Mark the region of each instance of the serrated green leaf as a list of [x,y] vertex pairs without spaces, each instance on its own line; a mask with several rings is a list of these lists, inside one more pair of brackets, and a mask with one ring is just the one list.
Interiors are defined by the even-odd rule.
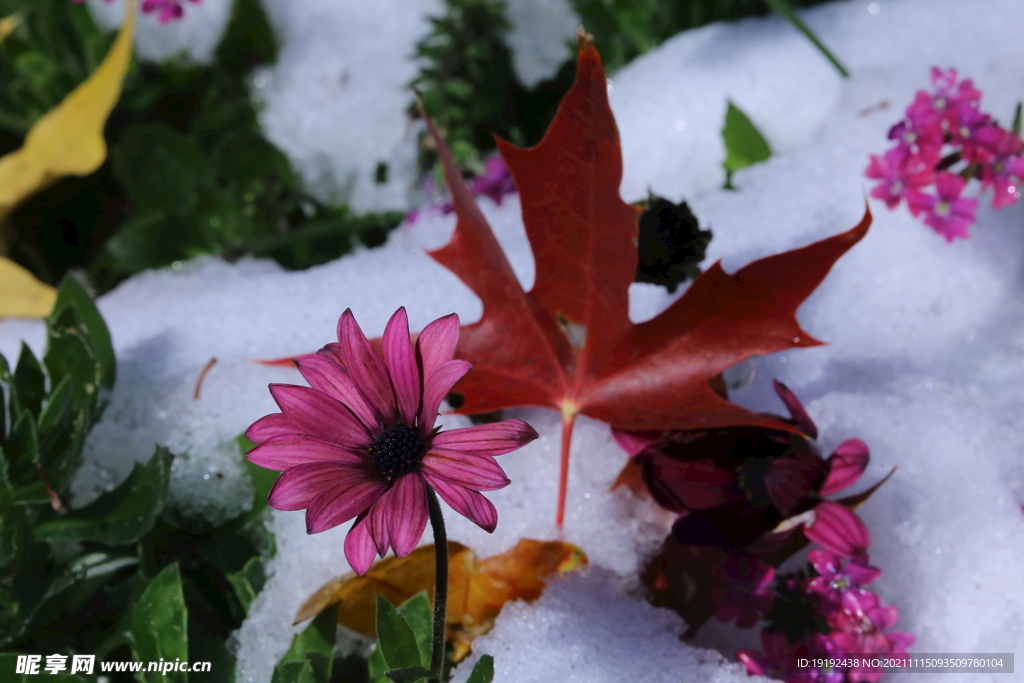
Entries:
[[494,661],[492,656],[484,654],[477,661],[466,683],[491,683],[494,676]]
[[[187,623],[187,611],[182,591],[182,583],[177,562],[164,569],[150,582],[132,609],[131,624],[127,634],[134,660],[139,662],[188,660]],[[145,672],[137,674],[137,678],[144,683],[188,683],[187,672],[172,672],[165,673]]]
[[726,157],[723,163],[727,173],[727,187],[731,187],[730,181],[732,173],[741,169],[766,160],[771,156],[771,150],[766,140],[743,111],[736,107],[733,103],[729,102],[722,133],[726,152]]
[[37,540],[53,540],[96,541],[114,546],[135,542],[151,529],[156,517],[163,508],[166,498],[172,455],[166,448],[158,447],[153,457],[146,464],[136,463],[130,476],[116,488],[102,495],[86,507],[43,523],[35,528],[34,535]]
[[384,597],[376,595],[376,631],[380,649],[389,670],[416,667],[421,665],[419,648],[415,636],[406,620]]
[[113,388],[116,376],[116,362],[109,330],[93,300],[78,281],[74,277],[65,276],[58,287],[57,298],[53,312],[48,320],[48,324],[57,319],[64,307],[73,306],[87,331],[89,341],[95,352],[95,356],[99,364],[99,387],[107,393]]
[[425,667],[430,665],[432,650],[433,615],[431,603],[425,592],[420,592],[405,602],[398,610],[410,627],[415,637],[420,654],[420,663]]

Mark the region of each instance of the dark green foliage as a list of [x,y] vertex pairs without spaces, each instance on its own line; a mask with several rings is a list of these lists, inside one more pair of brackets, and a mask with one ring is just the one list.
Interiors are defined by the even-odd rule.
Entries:
[[[76,281],[68,277],[59,287],[55,311],[47,318],[48,344],[41,362],[25,346],[13,371],[0,355],[0,481],[0,665],[20,653],[83,653],[114,661],[176,659],[213,662],[210,674],[168,674],[170,681],[233,681],[235,659],[226,645],[266,580],[265,562],[274,552],[274,540],[266,526],[266,498],[278,474],[246,463],[254,491],[251,508],[218,526],[166,506],[173,455],[160,447],[149,461],[138,464],[122,484],[81,508],[69,509],[67,491],[80,463],[85,436],[101,414],[114,383],[115,365],[108,330],[90,298]],[[79,682],[83,677],[68,675],[54,679]],[[113,674],[113,681],[132,680],[125,674]],[[252,444],[239,440],[240,454]]]
[[704,259],[706,249],[712,237],[711,230],[701,230],[696,218],[685,201],[677,205],[652,193],[643,205],[644,210],[639,219],[638,262],[635,281],[656,284],[666,287],[670,293],[674,293],[678,285],[701,274],[699,264]]
[[[460,167],[478,172],[483,169],[480,153],[494,148],[492,134],[515,140],[522,137],[521,131],[516,130],[515,97],[518,87],[513,71],[511,55],[504,38],[509,29],[502,0],[445,0],[446,10],[444,16],[431,18],[432,27],[429,35],[417,43],[416,56],[425,65],[410,85],[419,91],[425,111],[444,134]],[[425,148],[421,158],[422,168],[430,168],[437,161],[433,150]],[[409,113],[417,114],[413,106]]]
[[810,595],[802,587],[806,577],[815,574],[809,564],[806,569],[777,577],[773,590],[776,596],[772,607],[765,616],[768,622],[767,631],[784,633],[790,642],[798,642],[810,637],[813,633],[826,633],[829,629],[824,617],[818,611]]
[[[158,64],[133,62],[120,99],[104,130],[111,157],[96,173],[84,178],[66,178],[26,202],[12,215],[6,239],[13,258],[45,282],[56,283],[69,268],[84,268],[95,288],[104,292],[135,272],[210,252],[231,260],[248,253],[273,257],[288,268],[304,268],[337,258],[358,243],[378,245],[403,217],[397,213],[355,216],[345,207],[329,207],[307,195],[285,156],[261,134],[247,82],[251,70],[276,58],[277,44],[259,0],[235,0],[232,18],[210,67],[173,62]],[[104,56],[112,38],[95,27],[85,6],[65,0],[0,0],[0,5],[25,6],[26,23],[0,45],[0,77],[14,83],[0,101],[0,152],[17,147],[29,125],[87,77]],[[22,52],[37,54],[49,66],[36,68],[36,89],[14,70]],[[43,83],[45,96],[29,98]],[[37,73],[56,74],[44,81]],[[59,34],[63,40],[44,42]]]

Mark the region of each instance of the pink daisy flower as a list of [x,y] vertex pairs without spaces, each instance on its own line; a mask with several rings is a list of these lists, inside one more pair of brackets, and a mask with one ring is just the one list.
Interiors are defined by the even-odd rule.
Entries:
[[459,318],[453,313],[425,326],[414,346],[410,338],[405,308],[400,308],[389,320],[382,339],[383,359],[373,348],[348,309],[341,316],[337,329],[338,342],[296,360],[297,368],[311,387],[271,384],[270,391],[282,412],[263,417],[248,429],[245,436],[259,445],[246,456],[258,466],[283,472],[269,495],[268,504],[279,510],[306,510],[307,533],[319,533],[356,518],[345,540],[345,555],[355,572],[365,574],[378,554],[383,557],[392,547],[399,558],[415,549],[428,522],[428,496],[431,488],[455,510],[489,532],[497,525],[497,511],[479,491],[497,490],[511,483],[493,457],[508,453],[536,439],[538,435],[525,421],[513,420],[440,432],[434,428],[441,401],[472,367],[468,362],[453,359],[459,332]]

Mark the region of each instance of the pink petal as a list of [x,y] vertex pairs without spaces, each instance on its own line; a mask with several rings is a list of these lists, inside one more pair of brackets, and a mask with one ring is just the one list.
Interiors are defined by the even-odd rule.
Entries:
[[807,538],[828,550],[843,557],[863,557],[870,544],[870,535],[866,526],[856,514],[841,504],[829,501],[823,501],[814,508],[815,521],[805,527],[804,533]]
[[413,474],[400,477],[389,491],[387,504],[387,526],[391,544],[397,557],[403,557],[409,554],[417,545],[422,537],[428,521],[428,513],[425,484],[421,476]]
[[398,407],[404,422],[411,425],[417,416],[421,396],[420,373],[410,340],[407,316],[404,307],[400,307],[390,319],[383,334],[382,345],[387,368],[397,401]]
[[304,379],[315,389],[337,400],[351,410],[358,420],[370,430],[381,429],[380,418],[370,406],[356,386],[346,370],[335,359],[334,355],[329,352],[308,355],[298,358],[295,362]]
[[353,570],[360,575],[365,574],[372,565],[376,555],[376,549],[368,531],[367,513],[363,513],[358,517],[346,536],[344,548],[346,558]]
[[523,420],[513,419],[490,424],[447,430],[439,433],[432,439],[432,446],[447,450],[493,456],[501,455],[520,448],[538,438],[537,432]]
[[453,386],[472,369],[472,365],[466,361],[458,360],[451,360],[441,364],[429,377],[425,377],[423,399],[419,417],[419,426],[421,434],[426,437],[432,430],[438,414],[440,403],[448,394]]
[[773,380],[773,386],[776,392],[785,405],[796,427],[812,439],[816,439],[818,435],[818,431],[814,423],[806,412],[801,402],[795,394],[783,383]]
[[496,528],[497,520],[497,512],[492,503],[479,493],[448,482],[442,479],[424,473],[426,480],[449,506],[454,510],[490,533]]
[[368,510],[371,506],[387,489],[388,483],[368,477],[359,478],[352,477],[321,492],[309,503],[306,514],[307,534],[319,533],[339,525]]
[[357,466],[367,462],[367,458],[358,452],[305,435],[292,433],[271,438],[249,452],[246,456],[253,463],[270,470],[284,471],[302,464],[313,462],[330,462],[347,464]]
[[479,491],[497,490],[511,483],[492,456],[433,448],[423,459],[420,465],[425,475],[429,475],[435,479],[439,478],[459,486]]
[[344,364],[355,384],[360,390],[370,405],[379,415],[385,425],[392,425],[396,416],[394,394],[385,367],[352,315],[351,310],[347,309],[342,315],[338,324],[338,337],[345,359]]
[[831,495],[855,483],[862,475],[870,459],[868,446],[861,439],[848,439],[840,444],[828,459],[829,470],[827,478],[819,491],[822,496]]
[[390,538],[388,530],[387,511],[388,506],[387,501],[392,490],[388,489],[377,500],[370,509],[369,516],[369,525],[368,530],[377,550],[377,554],[384,558],[390,547]]
[[612,427],[612,434],[614,441],[631,457],[635,457],[652,445],[659,442],[663,436],[663,432],[653,431],[627,431]]
[[428,324],[419,334],[416,347],[422,368],[423,378],[427,378],[443,363],[453,359],[459,335],[459,317],[453,313],[438,319]]
[[274,437],[298,433],[298,427],[293,423],[282,413],[273,413],[259,419],[248,428],[245,433],[246,438],[253,442],[258,444]]
[[325,490],[349,479],[362,479],[367,477],[364,468],[338,463],[317,462],[304,464],[293,467],[281,474],[268,496],[268,504],[279,510],[299,510],[307,507],[312,499]]
[[365,448],[372,444],[373,440],[366,428],[351,411],[334,399],[314,389],[299,386],[270,384],[270,392],[286,417],[297,426],[300,433],[308,434],[350,447]]

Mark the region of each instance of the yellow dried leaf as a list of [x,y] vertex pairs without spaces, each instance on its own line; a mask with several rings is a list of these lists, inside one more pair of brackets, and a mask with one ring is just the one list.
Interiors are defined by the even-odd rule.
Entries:
[[56,298],[55,289],[36,280],[31,273],[19,265],[5,258],[0,257],[0,318],[10,317],[41,318],[47,316],[52,311]]
[[[543,542],[523,538],[517,545],[504,553],[479,562],[471,549],[454,542],[449,542],[449,577],[448,581],[447,638],[455,647],[454,660],[459,661],[469,653],[471,640],[489,631],[505,603],[517,599],[532,601],[539,597],[549,576],[579,569],[587,563],[586,555],[575,545],[557,541]],[[380,595],[396,606],[424,590],[433,602],[435,569],[434,545],[417,548],[405,558],[389,558],[375,563],[364,576],[349,574],[331,580],[312,595],[296,614],[295,623],[315,616],[331,605],[338,604],[338,623],[367,637],[375,637],[375,595]]]
[[60,104],[37,121],[30,130],[22,147],[0,159],[0,220],[6,218],[20,202],[64,176],[71,175],[86,175],[96,170],[105,160],[107,152],[103,132],[106,121],[120,95],[124,77],[130,61],[135,13],[135,0],[128,3],[124,22],[109,52],[95,72],[64,99]]
[[0,18],[0,41],[4,40],[21,22],[21,15],[17,13],[6,17]]

